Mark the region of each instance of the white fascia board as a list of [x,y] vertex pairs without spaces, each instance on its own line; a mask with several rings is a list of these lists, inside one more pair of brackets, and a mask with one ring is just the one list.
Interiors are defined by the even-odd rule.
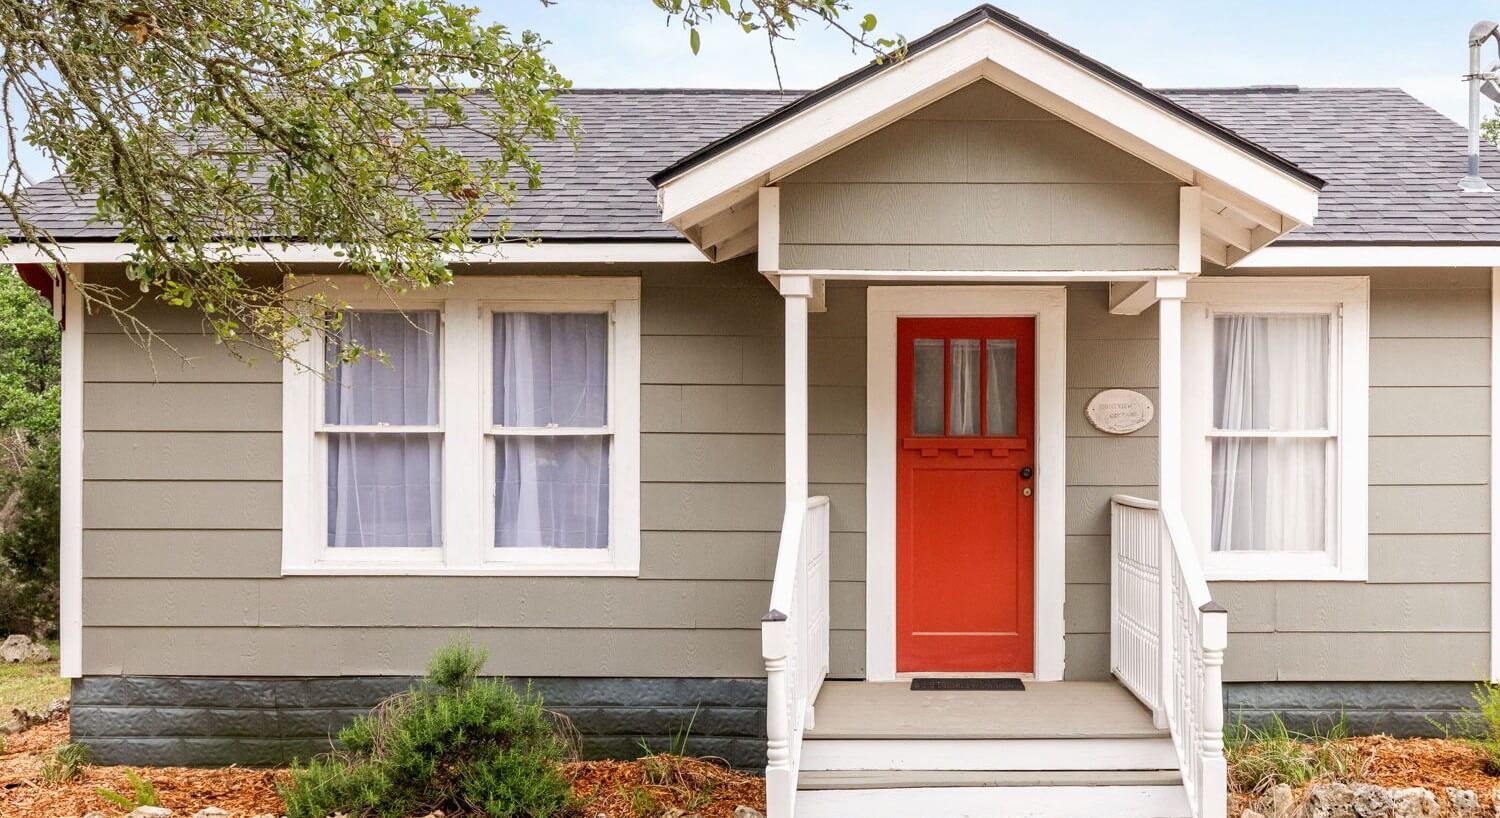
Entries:
[[1233,269],[1384,268],[1481,267],[1500,266],[1500,245],[1454,245],[1436,246],[1371,244],[1359,246],[1295,245],[1272,245],[1261,248],[1229,266]]
[[725,195],[740,196],[744,188],[780,178],[979,78],[987,78],[1129,151],[1147,146],[1161,155],[1154,164],[1176,165],[1173,172],[1180,176],[1187,166],[1298,222],[1310,223],[1317,213],[1318,191],[1310,185],[1066,59],[990,21],[982,21],[941,44],[913,56],[708,159],[661,184],[659,192],[664,220],[681,226],[696,222],[721,208]]
[[[701,252],[686,241],[630,242],[539,242],[530,244],[517,241],[490,245],[480,245],[469,251],[445,255],[445,259],[453,263],[701,263],[709,261]],[[246,263],[342,263],[346,258],[339,246],[298,243],[285,245],[265,244],[255,248],[229,250],[235,260]],[[101,241],[57,244],[53,247],[65,261],[72,264],[125,262],[136,249],[136,244]],[[0,248],[0,263],[53,263],[55,257],[36,244],[16,243]]]

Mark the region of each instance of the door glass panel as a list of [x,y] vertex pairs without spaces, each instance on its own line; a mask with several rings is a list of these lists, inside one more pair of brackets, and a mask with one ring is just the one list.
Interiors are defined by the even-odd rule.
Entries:
[[979,436],[980,394],[980,345],[978,339],[955,339],[950,342],[949,412],[949,436]]
[[913,344],[913,435],[939,436],[943,435],[944,342],[940,339],[914,339]]
[[1016,358],[1016,341],[1012,339],[999,340],[991,339],[986,341],[986,429],[989,436],[1014,437],[1017,433]]

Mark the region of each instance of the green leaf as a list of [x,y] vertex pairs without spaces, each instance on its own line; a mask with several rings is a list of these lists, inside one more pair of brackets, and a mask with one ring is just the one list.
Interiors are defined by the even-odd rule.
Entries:
[[871,14],[866,14],[863,19],[860,25],[862,31],[867,32],[873,31],[877,25],[877,19],[875,15]]
[[697,28],[690,28],[690,47],[692,52],[695,56],[699,53],[700,47],[700,35]]

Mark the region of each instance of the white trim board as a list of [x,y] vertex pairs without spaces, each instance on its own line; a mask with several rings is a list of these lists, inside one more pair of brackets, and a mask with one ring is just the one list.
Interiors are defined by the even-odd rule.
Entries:
[[1064,661],[1066,398],[1066,287],[970,286],[920,287],[890,286],[868,288],[867,394],[867,484],[866,675],[871,682],[896,680],[896,333],[898,317],[1031,316],[1036,318],[1036,480],[1034,584],[1034,678],[1040,682],[1063,679]]
[[[710,260],[686,241],[630,242],[536,242],[508,241],[497,244],[476,245],[472,250],[443,256],[448,262],[483,264],[541,263],[705,263]],[[267,243],[253,249],[237,248],[226,251],[237,261],[245,263],[342,263],[346,257],[340,246],[299,243],[282,245]],[[68,263],[124,263],[136,250],[136,244],[100,241],[63,243],[54,247]],[[0,263],[53,263],[53,257],[37,245],[19,243],[0,248]]]
[[743,200],[757,187],[773,182],[976,80],[987,79],[1191,184],[1211,184],[1216,198],[1238,208],[1241,198],[1249,211],[1275,210],[1278,232],[1294,223],[1310,223],[1317,214],[1318,191],[1312,186],[1219,137],[1119,87],[1074,62],[994,22],[982,20],[953,36],[845,89],[679,173],[658,185],[664,220],[685,229]]
[[1490,587],[1490,664],[1489,677],[1491,681],[1500,681],[1500,536],[1496,534],[1500,529],[1500,447],[1495,441],[1496,430],[1500,428],[1500,400],[1497,396],[1497,386],[1500,382],[1500,266],[1491,268],[1491,290],[1490,405],[1490,538],[1491,542]]
[[1328,246],[1310,245],[1282,245],[1270,244],[1229,265],[1234,270],[1333,268],[1425,268],[1448,267],[1500,267],[1500,245],[1451,245],[1439,246],[1393,245]]
[[[1362,276],[1292,277],[1239,277],[1217,276],[1189,280],[1182,315],[1183,420],[1181,438],[1184,469],[1189,478],[1183,484],[1184,513],[1209,581],[1285,580],[1290,581],[1365,581],[1368,573],[1368,500],[1369,336],[1370,278]],[[1328,385],[1333,425],[1329,429],[1337,439],[1336,483],[1328,489],[1331,512],[1328,552],[1210,552],[1211,502],[1211,459],[1210,438],[1213,398],[1213,315],[1219,310],[1230,312],[1306,313],[1330,315],[1333,364]]]
[[59,587],[60,675],[66,678],[79,678],[82,674],[83,650],[83,515],[82,500],[83,478],[83,365],[86,304],[76,285],[84,280],[84,269],[78,265],[69,265],[62,284],[63,327],[61,345],[60,476]]

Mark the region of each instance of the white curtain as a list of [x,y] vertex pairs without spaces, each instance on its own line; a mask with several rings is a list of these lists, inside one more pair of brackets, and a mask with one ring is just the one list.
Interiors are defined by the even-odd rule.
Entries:
[[600,435],[505,435],[496,437],[495,545],[499,547],[538,547],[595,549],[608,548],[610,438],[601,431],[608,421],[608,316],[599,314],[500,313],[494,316],[493,422],[501,427],[601,427]]
[[[437,547],[441,540],[441,439],[435,434],[355,433],[329,433],[328,460],[328,545],[334,547]],[[434,310],[403,314],[395,312],[350,312],[338,338],[329,341],[325,390],[325,424],[332,426],[385,424],[394,427],[438,424],[438,315]],[[385,362],[366,355],[353,364],[338,362],[338,348],[353,343],[385,355]]]
[[974,339],[952,339],[950,343],[949,400],[949,436],[979,436],[980,390],[980,350],[979,341]]
[[[1314,431],[1329,428],[1330,317],[1326,315],[1221,315],[1214,320],[1214,425],[1219,431]],[[1212,549],[1216,551],[1322,551],[1326,546],[1328,460],[1333,442],[1325,438],[1216,436],[1212,444]]]

